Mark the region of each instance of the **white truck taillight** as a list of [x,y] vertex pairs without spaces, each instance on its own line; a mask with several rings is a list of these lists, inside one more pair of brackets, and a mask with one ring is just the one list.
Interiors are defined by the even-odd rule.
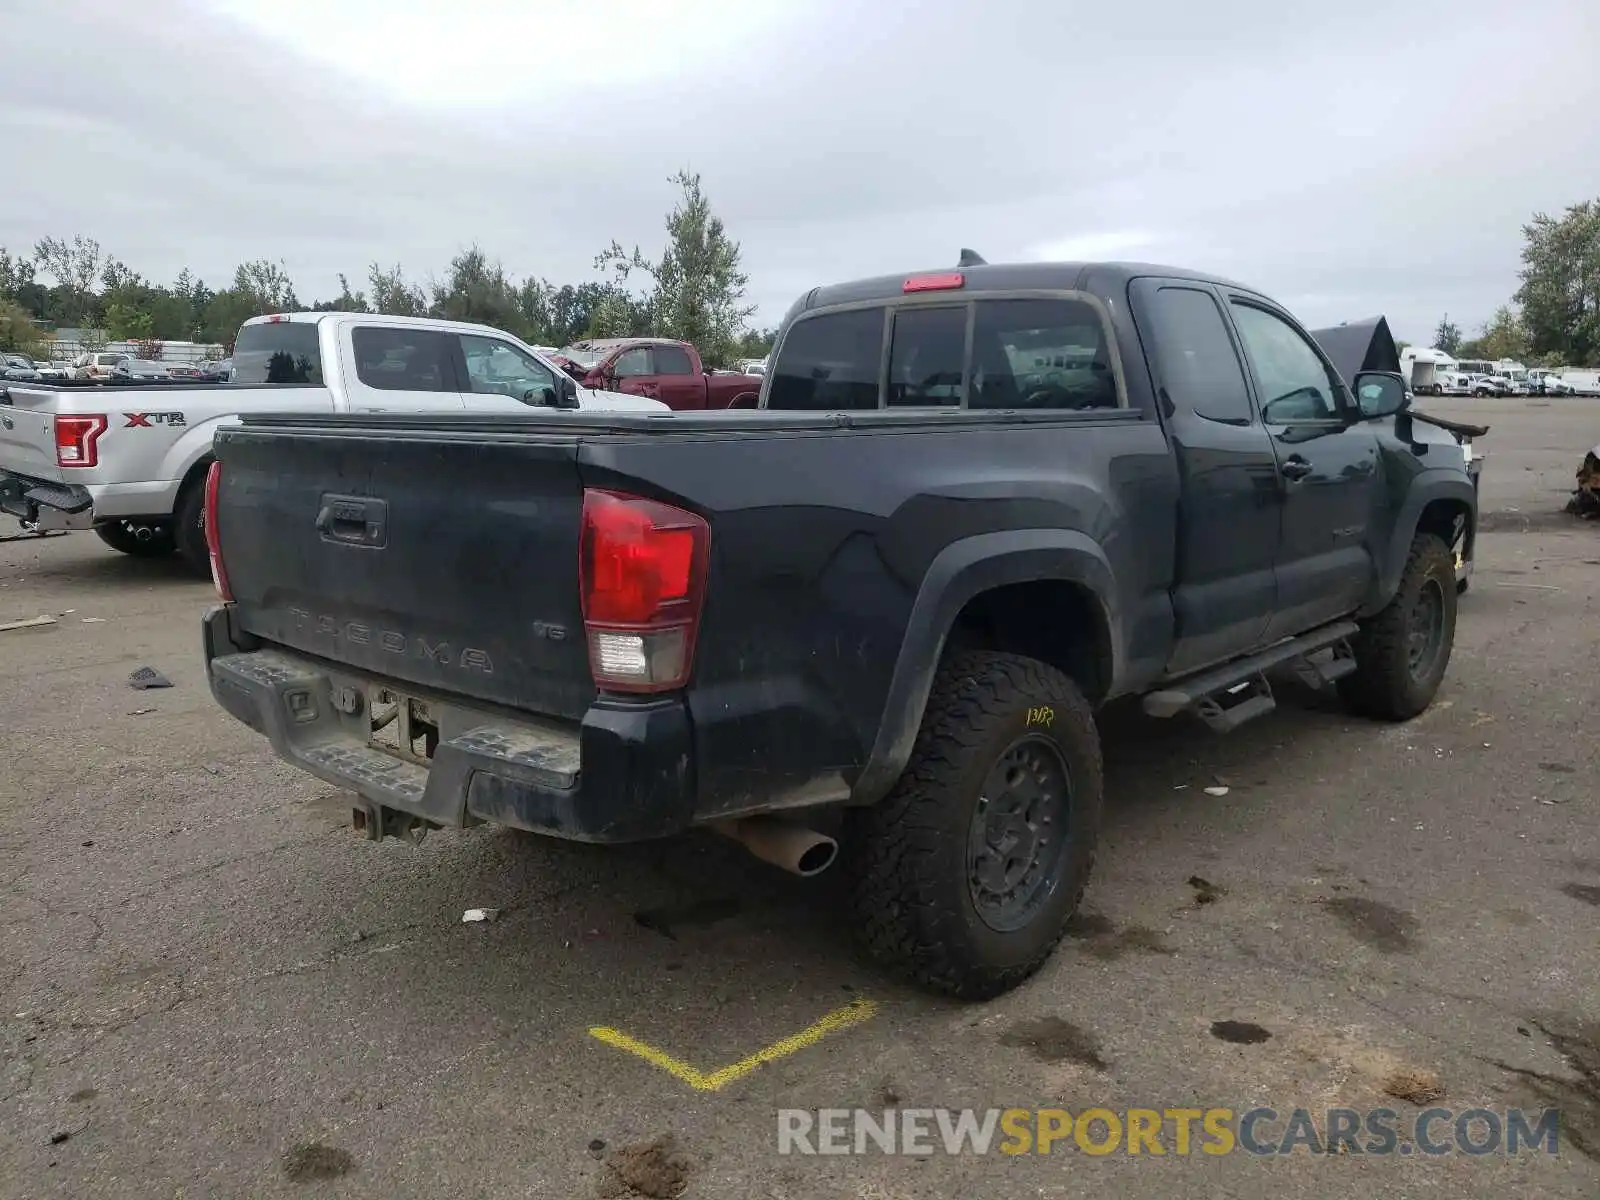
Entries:
[[695,643],[703,603],[709,551],[709,526],[702,516],[656,501],[598,489],[584,490],[580,542],[580,589],[592,677],[601,690],[642,693],[672,690],[684,686],[692,670]]
[[203,515],[210,567],[213,581],[219,596],[225,602],[232,602],[233,598],[221,552],[218,516],[218,507],[222,465],[220,461],[213,461],[208,469],[205,484]]
[[59,467],[92,468],[98,465],[98,439],[108,428],[108,418],[103,414],[81,414],[65,415],[57,414],[54,418],[54,437],[57,463]]

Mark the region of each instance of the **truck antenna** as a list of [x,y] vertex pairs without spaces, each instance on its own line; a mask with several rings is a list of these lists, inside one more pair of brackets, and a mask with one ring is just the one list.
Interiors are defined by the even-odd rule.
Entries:
[[958,265],[963,268],[981,265],[987,265],[985,260],[974,250],[967,248],[961,248]]

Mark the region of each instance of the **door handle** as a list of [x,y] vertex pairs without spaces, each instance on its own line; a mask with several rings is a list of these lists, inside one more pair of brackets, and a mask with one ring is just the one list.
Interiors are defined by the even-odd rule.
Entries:
[[1309,476],[1314,470],[1313,466],[1309,461],[1298,455],[1292,455],[1281,465],[1281,470],[1286,479],[1296,481]]

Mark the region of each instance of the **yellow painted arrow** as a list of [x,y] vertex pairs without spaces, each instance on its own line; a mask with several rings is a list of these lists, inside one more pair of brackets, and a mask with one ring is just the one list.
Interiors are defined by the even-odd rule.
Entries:
[[614,1028],[599,1026],[589,1028],[590,1037],[637,1056],[698,1091],[716,1091],[767,1063],[773,1062],[816,1044],[830,1034],[864,1022],[874,1016],[878,1007],[876,1001],[862,998],[827,1014],[800,1032],[780,1040],[737,1062],[708,1073],[699,1070],[688,1063]]

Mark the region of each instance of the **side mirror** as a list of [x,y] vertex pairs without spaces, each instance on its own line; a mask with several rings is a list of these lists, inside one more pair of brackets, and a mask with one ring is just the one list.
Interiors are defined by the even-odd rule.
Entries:
[[562,375],[556,378],[556,386],[552,389],[545,389],[554,393],[550,402],[553,407],[571,409],[579,408],[577,383],[569,376]]
[[1354,391],[1362,417],[1370,418],[1394,415],[1409,407],[1410,393],[1400,377],[1382,372],[1363,372],[1356,375]]

